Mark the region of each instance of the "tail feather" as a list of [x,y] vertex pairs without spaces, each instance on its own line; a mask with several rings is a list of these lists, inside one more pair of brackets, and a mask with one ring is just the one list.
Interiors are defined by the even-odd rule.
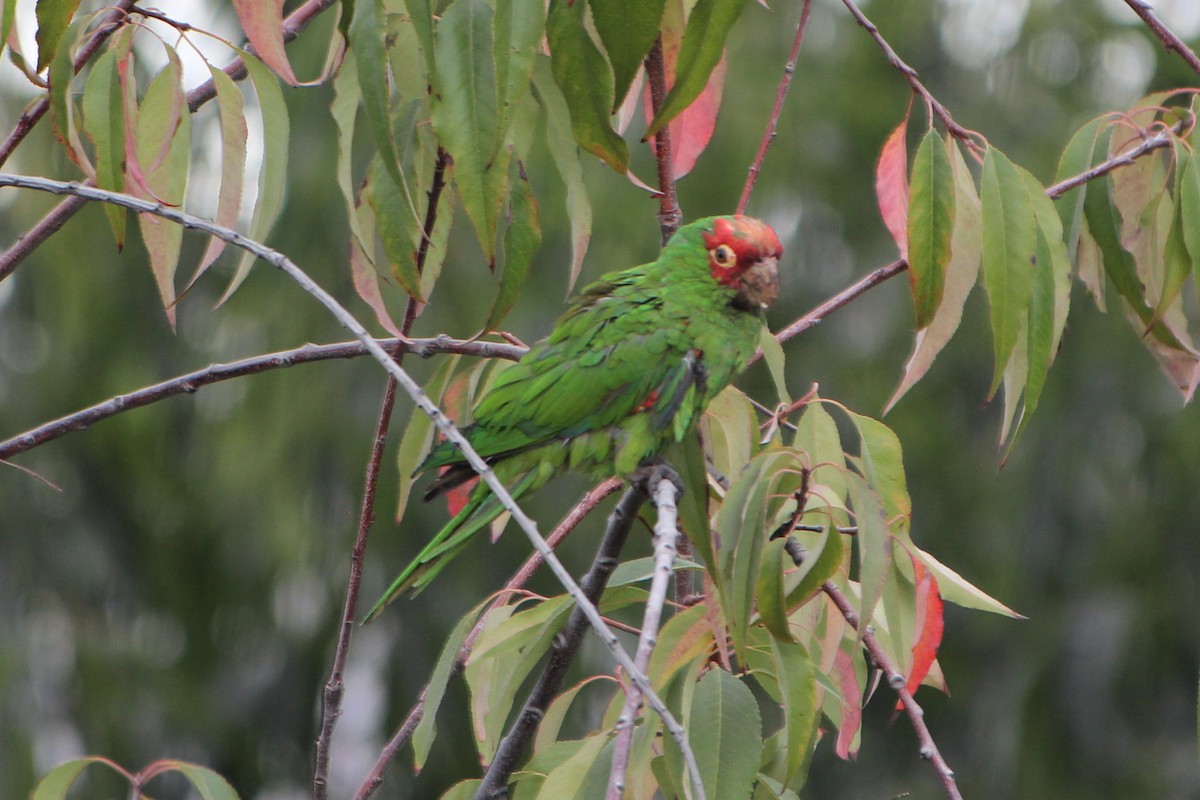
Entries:
[[[466,547],[478,532],[485,528],[504,511],[503,506],[486,485],[481,483],[472,493],[467,505],[441,529],[405,568],[379,599],[364,619],[364,624],[373,621],[389,603],[407,592],[416,595],[460,552]],[[536,471],[532,471],[521,476],[508,490],[515,500],[526,492],[534,482]]]

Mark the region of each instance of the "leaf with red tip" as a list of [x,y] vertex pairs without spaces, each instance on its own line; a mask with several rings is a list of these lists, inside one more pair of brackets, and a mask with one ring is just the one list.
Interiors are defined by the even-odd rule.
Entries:
[[[229,228],[236,226],[243,192],[246,163],[248,129],[244,113],[243,95],[231,78],[222,70],[209,65],[209,70],[216,89],[222,140],[221,183],[214,223]],[[220,255],[225,245],[225,241],[214,236],[210,240],[191,280],[193,284]]]
[[858,750],[857,741],[862,719],[862,689],[854,664],[845,650],[839,649],[836,654],[834,664],[841,693],[841,717],[835,747],[835,751],[839,758],[849,760],[855,758]]
[[880,153],[876,169],[876,194],[883,221],[896,243],[903,259],[908,258],[908,194],[906,130],[908,122],[908,114],[888,137]]
[[[912,557],[916,587],[916,640],[912,647],[912,662],[905,686],[911,695],[916,691],[934,663],[944,630],[943,603],[936,579],[920,560]],[[897,701],[896,711],[902,710],[902,703]]]
[[259,58],[277,74],[291,85],[298,85],[285,51],[283,37],[283,0],[232,0],[243,29]]

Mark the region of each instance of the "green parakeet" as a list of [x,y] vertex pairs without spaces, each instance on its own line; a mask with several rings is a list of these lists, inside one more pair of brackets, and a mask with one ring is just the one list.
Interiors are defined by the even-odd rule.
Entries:
[[[733,380],[756,350],[763,327],[763,312],[776,298],[781,244],[773,228],[756,219],[739,215],[704,218],[678,229],[655,262],[605,275],[574,298],[548,338],[532,347],[517,363],[503,372],[477,405],[474,422],[462,432],[517,499],[568,469],[599,478],[629,475],[688,434],[710,401]],[[503,509],[482,481],[462,508],[403,571],[368,615],[370,620],[389,602],[406,590],[420,590]],[[424,495],[427,500],[470,479],[476,474],[448,440],[435,447],[417,472],[447,467]]]

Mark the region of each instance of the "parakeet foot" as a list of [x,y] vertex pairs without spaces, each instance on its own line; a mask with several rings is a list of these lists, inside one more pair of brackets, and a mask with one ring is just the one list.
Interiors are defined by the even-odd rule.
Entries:
[[677,490],[677,498],[682,496],[684,492],[684,483],[678,474],[668,462],[656,459],[645,463],[636,470],[631,477],[631,483],[639,487],[648,497],[652,497],[659,482],[664,479],[669,480]]

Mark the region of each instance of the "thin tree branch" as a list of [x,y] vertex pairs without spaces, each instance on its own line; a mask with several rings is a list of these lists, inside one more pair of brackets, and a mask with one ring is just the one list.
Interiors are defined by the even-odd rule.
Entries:
[[[682,212],[678,204],[674,175],[669,125],[665,125],[653,136],[658,176],[660,209],[659,216],[661,242],[664,246],[682,223]],[[652,119],[662,106],[667,93],[664,58],[661,35],[656,40],[645,60],[645,64],[650,90]]]
[[[468,463],[522,530],[561,584],[573,598],[615,659],[642,691],[651,707],[664,720],[664,725],[683,751],[689,750],[687,733],[654,691],[646,675],[638,670],[612,630],[538,531],[536,524],[513,499],[505,486],[448,417],[426,396],[417,382],[397,364],[351,313],[284,254],[233,230],[163,205],[127,195],[66,182],[0,173],[0,186],[13,186],[60,194],[78,194],[90,200],[112,203],[140,213],[147,213],[217,237],[260,258],[284,273],[328,310],[340,324],[351,332],[425,413],[429,415],[443,435],[457,446]],[[697,770],[689,773],[696,798],[703,800],[704,790]]]
[[[357,532],[353,549],[341,624],[331,672],[322,696],[322,723],[316,744],[314,772],[314,800],[327,800],[328,791],[329,750],[336,722],[341,713],[341,704],[344,693],[344,672],[354,625],[365,551],[375,513],[376,489],[396,395],[396,379],[388,375],[364,482],[364,489]],[[416,271],[420,276],[426,262],[428,247],[437,219],[440,199],[445,183],[445,174],[449,161],[448,153],[439,147],[428,194],[422,240],[416,256]],[[407,338],[418,311],[418,300],[409,296],[400,333]],[[400,364],[405,350],[397,346],[395,361]]]
[[[654,570],[634,660],[641,670],[646,671],[656,642],[668,587],[671,581],[679,536],[677,521],[677,490],[670,478],[659,479],[653,498],[657,513],[654,535]],[[641,696],[635,685],[626,689],[626,701],[617,722],[613,757],[606,797],[610,800],[621,800],[625,787],[625,782],[636,717],[641,706]]]
[[749,201],[767,152],[776,135],[778,120],[794,74],[799,52],[807,26],[810,14],[812,0],[804,0],[791,51],[778,86],[773,107],[755,158],[748,170],[747,178],[740,198],[736,208],[736,213],[743,214]]
[[860,26],[868,32],[882,50],[893,68],[902,74],[916,93],[922,98],[934,115],[941,119],[950,134],[962,141],[973,150],[978,147],[975,134],[955,122],[951,114],[928,90],[920,80],[917,71],[901,59],[870,19],[866,17],[852,0],[841,0]]
[[1114,156],[1084,172],[1049,187],[1045,190],[1046,195],[1052,199],[1057,199],[1067,192],[1090,181],[1107,174],[1120,167],[1130,165],[1137,159],[1155,150],[1170,146],[1176,137],[1192,124],[1194,120],[1186,119],[1178,122],[1170,128],[1142,140],[1135,146]]
[[852,627],[859,631],[864,645],[876,667],[884,673],[890,686],[896,691],[918,738],[921,757],[931,763],[939,774],[945,793],[950,800],[963,800],[956,783],[954,773],[941,754],[924,720],[924,712],[907,689],[905,679],[880,646],[869,626],[863,631],[859,617],[845,596],[832,581],[827,581],[822,588]]
[[[127,20],[130,8],[135,4],[135,0],[120,0],[80,48],[73,62],[73,72],[78,73],[86,63],[94,57],[101,47]],[[26,109],[19,118],[13,130],[0,146],[0,167],[4,164],[14,151],[46,113],[50,107],[48,93],[46,97],[39,99]]]
[[[425,713],[425,704],[430,686],[428,682],[422,689],[416,701],[398,730],[383,748],[372,769],[365,778],[354,796],[355,800],[365,800],[382,784],[384,771],[409,741]],[[542,561],[541,555],[535,551],[526,560],[484,612],[465,639],[447,677],[447,682],[454,679],[462,671],[478,637],[483,629],[488,611],[507,601],[513,593],[525,584]],[[612,478],[601,483],[588,492],[564,518],[547,538],[548,543],[553,549],[606,497],[620,488],[623,483],[620,479]],[[610,515],[609,526],[614,524],[615,516]]]
[[[476,800],[493,800],[507,796],[507,784],[550,704],[560,691],[568,668],[581,642],[587,623],[584,606],[576,605],[565,626],[554,638],[546,665],[521,712],[502,741],[475,795]],[[592,604],[597,603],[618,561],[618,557],[646,496],[640,485],[635,483],[626,492],[610,517],[606,533],[590,569],[581,582],[585,594]]]
[[1152,4],[1146,0],[1125,0],[1126,4],[1143,20],[1159,39],[1167,51],[1176,51],[1195,72],[1200,73],[1200,57],[1175,34],[1162,23],[1154,13]]
[[[322,345],[307,344],[298,348],[256,356],[226,364],[216,364],[123,394],[43,424],[0,442],[0,462],[74,431],[83,430],[104,419],[178,395],[194,393],[204,386],[239,377],[326,360],[356,358],[367,354],[367,349],[361,342],[352,341]],[[519,359],[526,349],[502,343],[461,340],[440,336],[435,338],[401,340],[397,338],[377,339],[381,347],[392,352],[398,349],[423,357],[429,357],[441,353],[452,353],[491,358]]]
[[[7,250],[0,254],[0,282],[8,277],[25,258],[57,231],[86,204],[86,199],[78,195],[73,195],[62,201],[16,240]],[[284,19],[283,36],[285,42],[291,41],[318,15],[334,4],[337,0],[308,0]],[[216,91],[214,80],[210,79],[189,91],[186,95],[189,111],[194,112],[204,104],[215,97]],[[237,57],[222,69],[234,80],[243,80],[246,76],[245,64],[241,57]]]

